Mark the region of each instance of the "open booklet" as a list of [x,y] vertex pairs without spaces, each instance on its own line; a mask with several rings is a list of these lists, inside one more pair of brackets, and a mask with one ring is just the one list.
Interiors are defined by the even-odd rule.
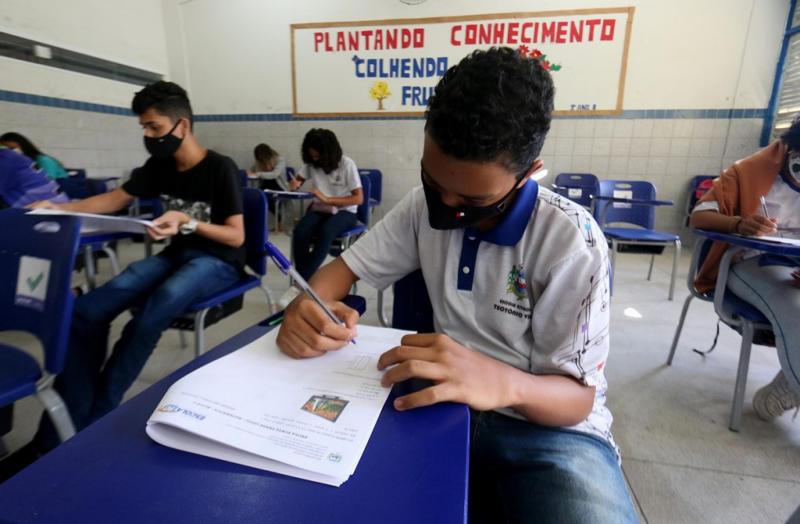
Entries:
[[152,221],[131,217],[95,214],[53,209],[35,209],[28,212],[28,214],[39,215],[44,215],[75,216],[81,218],[81,233],[104,232],[108,233],[117,232],[144,233],[146,228],[155,228],[156,227]]
[[338,487],[354,473],[390,391],[379,384],[383,373],[377,369],[378,358],[384,352],[399,344],[405,331],[360,325],[357,343],[319,357],[308,359],[293,359],[280,352],[276,345],[277,328],[250,344],[187,375],[172,385],[147,422],[146,432],[153,440],[169,447]]
[[266,194],[280,196],[288,196],[298,198],[311,198],[314,196],[312,193],[304,191],[293,191],[281,190],[265,189],[264,191]]

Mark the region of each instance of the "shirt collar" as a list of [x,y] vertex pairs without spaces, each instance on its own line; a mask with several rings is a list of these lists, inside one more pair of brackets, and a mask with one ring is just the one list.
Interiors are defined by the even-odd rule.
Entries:
[[495,227],[485,232],[479,232],[471,228],[466,231],[471,234],[477,234],[482,241],[486,241],[503,246],[514,246],[520,241],[527,227],[536,204],[538,195],[538,183],[530,178],[518,191],[510,208]]

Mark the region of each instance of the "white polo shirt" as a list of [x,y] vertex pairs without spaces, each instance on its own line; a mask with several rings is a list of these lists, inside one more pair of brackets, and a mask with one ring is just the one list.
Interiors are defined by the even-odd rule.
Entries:
[[[473,229],[437,230],[431,228],[423,188],[416,187],[360,240],[342,254],[343,260],[357,276],[371,286],[382,289],[416,269],[422,270],[433,308],[435,329],[465,346],[522,370],[541,375],[567,375],[596,388],[594,407],[587,419],[571,428],[598,436],[615,446],[610,430],[612,415],[605,405],[607,384],[603,372],[609,349],[609,270],[606,240],[593,218],[584,208],[528,180],[521,188],[507,214],[497,226],[485,233]],[[502,413],[519,418],[524,418],[510,409],[501,409]]]
[[[300,169],[299,176],[306,180],[310,180],[313,186],[318,189],[325,195],[329,197],[339,197],[351,195],[352,191],[358,188],[362,187],[357,167],[353,160],[346,156],[342,156],[337,168],[329,173],[325,173],[323,169],[306,164]],[[340,210],[348,211],[353,213],[357,213],[357,205],[341,207]]]

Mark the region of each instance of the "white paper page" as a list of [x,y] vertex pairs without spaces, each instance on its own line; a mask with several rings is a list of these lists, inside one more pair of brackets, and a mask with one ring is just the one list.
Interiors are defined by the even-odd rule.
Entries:
[[129,217],[94,214],[62,210],[48,209],[35,209],[28,212],[28,214],[39,215],[74,216],[81,218],[81,233],[87,233],[99,231],[108,232],[120,232],[143,233],[146,227],[155,227],[152,221]]
[[[403,331],[359,325],[358,343],[317,358],[297,360],[280,353],[276,345],[277,329],[250,344],[187,375],[173,385],[148,421],[148,425],[167,424],[240,450],[330,477],[345,479],[354,472],[390,390],[379,385],[382,372],[377,370],[377,359],[385,351],[399,344]],[[231,460],[221,451],[215,457]]]
[[796,238],[792,238],[772,236],[754,236],[748,238],[783,244],[794,246],[800,246],[800,239]]
[[297,191],[287,191],[267,189],[263,191],[268,194],[275,195],[303,196],[313,196],[311,192]]

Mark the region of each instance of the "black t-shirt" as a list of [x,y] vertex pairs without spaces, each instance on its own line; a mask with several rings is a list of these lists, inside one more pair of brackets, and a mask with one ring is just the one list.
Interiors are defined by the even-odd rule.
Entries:
[[[141,169],[135,170],[130,179],[121,186],[127,193],[140,198],[160,198],[165,211],[174,210],[183,212],[200,222],[223,225],[228,217],[243,213],[242,195],[237,166],[230,158],[209,150],[205,158],[192,168],[181,172],[177,171],[174,156],[164,159],[150,158]],[[222,259],[240,270],[245,266],[245,247],[234,248],[209,239],[195,233],[188,235],[176,234],[162,254],[169,256],[183,249],[198,249]]]

